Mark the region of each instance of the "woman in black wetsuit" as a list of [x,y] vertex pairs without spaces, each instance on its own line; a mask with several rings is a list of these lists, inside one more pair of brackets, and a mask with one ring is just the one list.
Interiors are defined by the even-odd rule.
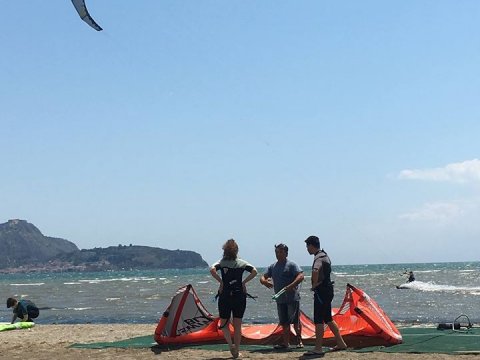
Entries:
[[[220,284],[218,292],[218,305],[220,320],[219,328],[221,329],[228,344],[233,358],[238,358],[241,339],[241,331],[242,319],[245,311],[247,294],[246,287],[246,283],[253,279],[257,274],[257,270],[247,262],[238,257],[238,246],[234,239],[229,239],[223,246],[223,258],[214,264],[213,264],[210,271],[212,275]],[[233,344],[229,328],[230,318],[233,314],[233,325],[234,329]],[[242,279],[244,271],[251,273],[244,279]],[[217,275],[219,270],[222,276]]]

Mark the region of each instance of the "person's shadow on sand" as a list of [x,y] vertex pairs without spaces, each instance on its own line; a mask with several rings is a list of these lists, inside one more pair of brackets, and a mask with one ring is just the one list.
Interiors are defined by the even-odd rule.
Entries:
[[[158,345],[155,345],[150,348],[152,352],[156,355],[160,355],[165,352],[168,352],[176,350],[182,348],[180,347],[170,347],[168,348],[162,347]],[[212,358],[208,358],[204,360],[225,360],[225,357],[214,357]]]
[[[173,347],[169,348],[163,348],[157,345],[151,347],[151,351],[156,355],[160,355],[164,352],[167,352],[178,349],[178,348]],[[297,358],[300,360],[304,360],[320,358],[324,356],[324,354],[320,354],[316,356],[306,356],[302,355]],[[223,357],[214,357],[210,358],[206,358],[205,360],[224,360],[227,358]],[[252,352],[269,353],[273,353],[276,351],[257,350]],[[292,358],[296,358],[295,354],[293,354]]]
[[[173,347],[171,348],[163,348],[157,345],[155,345],[150,348],[152,352],[156,355],[160,355],[165,352],[168,352],[174,350],[178,349]],[[204,360],[225,360],[225,357],[213,357],[211,358],[207,358]]]

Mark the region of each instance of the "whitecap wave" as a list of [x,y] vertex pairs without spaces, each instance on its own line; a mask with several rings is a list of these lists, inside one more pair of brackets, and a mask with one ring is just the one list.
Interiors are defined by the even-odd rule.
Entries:
[[378,273],[357,274],[352,274],[334,273],[335,276],[340,277],[349,277],[347,278],[354,277],[367,277],[380,276],[384,276],[384,274]]
[[109,282],[128,282],[133,281],[131,282],[146,281],[151,281],[156,280],[156,278],[148,277],[122,277],[124,278],[119,278],[99,279],[85,279],[77,280],[81,283],[95,284]]
[[413,282],[406,283],[396,286],[400,289],[409,289],[430,292],[453,292],[457,291],[476,292],[480,291],[480,287],[457,286],[436,284],[432,282],[413,281]]
[[41,286],[45,284],[45,283],[41,282],[43,283],[13,283],[9,285],[11,286]]

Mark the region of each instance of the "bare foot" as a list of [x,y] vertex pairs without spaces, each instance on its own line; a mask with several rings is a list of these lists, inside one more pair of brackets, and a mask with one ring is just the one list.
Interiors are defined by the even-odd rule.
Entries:
[[240,356],[239,350],[234,346],[236,345],[232,345],[230,348],[230,351],[233,358],[236,359]]

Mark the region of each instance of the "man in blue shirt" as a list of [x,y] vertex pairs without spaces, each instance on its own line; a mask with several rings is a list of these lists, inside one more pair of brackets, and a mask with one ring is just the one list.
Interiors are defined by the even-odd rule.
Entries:
[[276,294],[285,288],[284,293],[276,298],[279,322],[283,330],[282,338],[284,342],[275,346],[276,349],[288,349],[290,345],[290,324],[293,324],[297,337],[297,348],[303,347],[301,336],[301,325],[299,320],[300,306],[300,295],[298,290],[298,286],[304,279],[303,271],[297,264],[287,259],[288,253],[288,246],[284,244],[275,245],[275,254],[278,261],[269,266],[266,273],[261,276],[260,283],[270,289],[273,287]]

